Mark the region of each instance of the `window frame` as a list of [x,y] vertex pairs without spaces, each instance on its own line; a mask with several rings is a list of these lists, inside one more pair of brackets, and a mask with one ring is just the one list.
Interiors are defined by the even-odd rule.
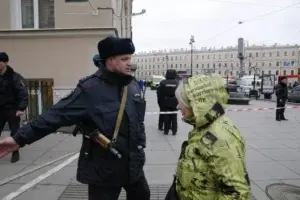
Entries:
[[23,0],[11,0],[11,26],[13,30],[25,30],[40,29],[40,26],[39,21],[40,23],[39,14],[39,0],[33,0],[33,20],[34,24],[33,28],[23,28],[22,13],[22,6],[21,1]]

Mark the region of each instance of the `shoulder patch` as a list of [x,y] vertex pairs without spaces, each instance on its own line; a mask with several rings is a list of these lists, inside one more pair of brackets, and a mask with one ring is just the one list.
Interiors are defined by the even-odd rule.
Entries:
[[208,130],[202,138],[201,137],[200,143],[206,147],[209,148],[211,148],[214,143],[218,140],[218,138],[210,132]]

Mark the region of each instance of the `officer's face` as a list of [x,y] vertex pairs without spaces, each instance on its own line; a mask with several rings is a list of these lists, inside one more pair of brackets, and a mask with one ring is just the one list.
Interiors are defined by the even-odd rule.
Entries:
[[0,73],[4,71],[6,67],[7,66],[5,62],[1,62],[0,60]]
[[131,55],[119,55],[121,56],[116,56],[108,60],[108,64],[112,71],[114,71],[123,74],[127,75],[131,75]]
[[179,101],[178,108],[181,112],[183,116],[183,117],[188,118],[193,116],[193,112],[191,108],[188,108],[184,106],[181,102],[180,103]]

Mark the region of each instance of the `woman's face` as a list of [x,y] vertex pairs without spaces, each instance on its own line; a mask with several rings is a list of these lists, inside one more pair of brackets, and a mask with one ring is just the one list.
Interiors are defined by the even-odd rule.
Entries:
[[180,103],[179,101],[178,108],[181,112],[183,116],[183,117],[188,118],[193,116],[193,112],[191,108],[188,108],[184,106],[181,102]]

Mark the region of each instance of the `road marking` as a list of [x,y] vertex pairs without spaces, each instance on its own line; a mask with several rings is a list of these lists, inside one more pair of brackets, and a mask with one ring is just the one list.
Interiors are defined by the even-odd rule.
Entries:
[[15,198],[21,194],[37,184],[45,179],[63,168],[68,165],[79,157],[79,153],[76,153],[76,154],[69,158],[65,161],[59,165],[51,169],[47,172],[46,173],[39,176],[35,179],[26,184],[21,187],[16,191],[9,194],[2,199],[3,200],[11,200]]
[[74,153],[70,153],[53,160],[52,160],[48,162],[37,166],[30,169],[26,171],[21,172],[13,176],[6,178],[0,182],[0,186],[1,186],[10,182],[16,179],[24,176],[37,170],[52,164],[59,161],[72,155],[78,152],[72,152]]

